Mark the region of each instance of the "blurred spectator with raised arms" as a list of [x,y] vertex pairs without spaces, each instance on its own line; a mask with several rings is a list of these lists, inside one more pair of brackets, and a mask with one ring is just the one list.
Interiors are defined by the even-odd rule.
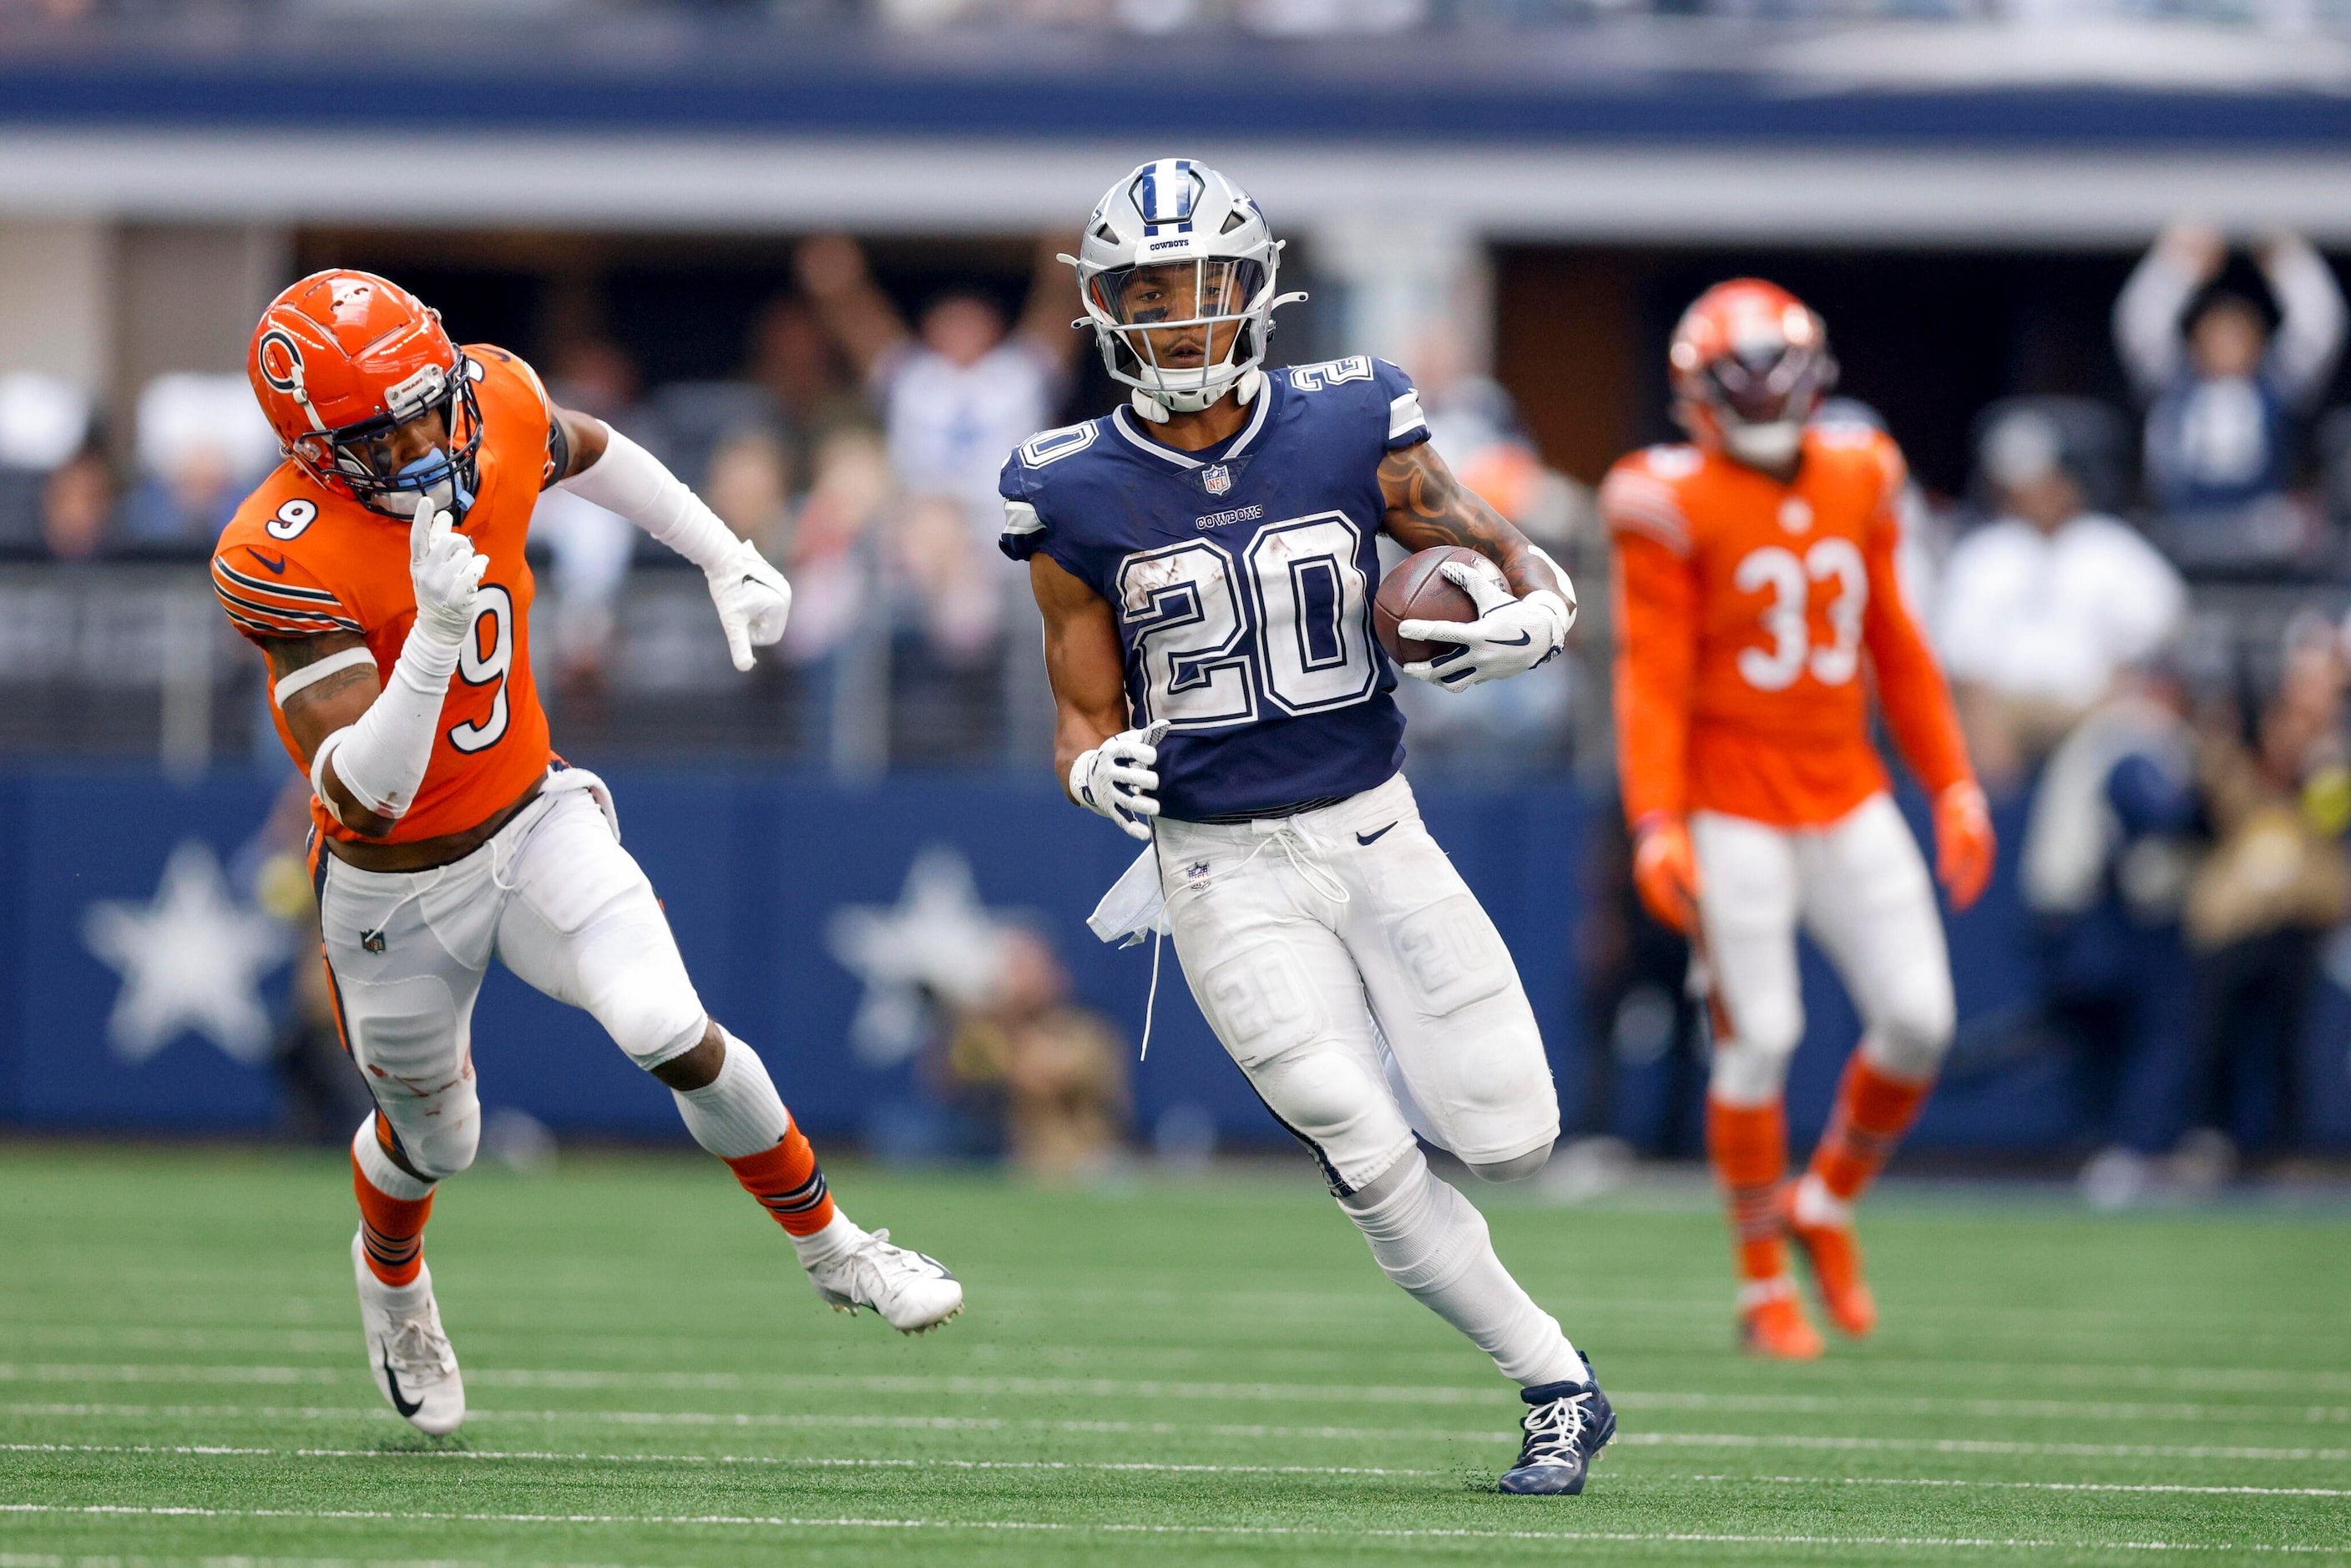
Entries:
[[2078,399],[2016,399],[1993,405],[1979,422],[1979,472],[1996,517],[1957,544],[1944,567],[1933,622],[1978,769],[1992,788],[2013,787],[2105,695],[2118,669],[2148,656],[2176,630],[2185,612],[2185,590],[2176,570],[2137,531],[2093,504],[2115,488],[2120,424],[2107,409]]
[[2117,351],[2148,412],[2144,442],[2149,497],[2162,514],[2168,549],[2190,570],[2290,567],[2308,560],[2316,515],[2292,504],[2284,494],[2294,478],[2295,420],[2325,389],[2344,340],[2346,311],[2342,292],[2326,261],[2302,237],[2279,229],[2262,235],[2252,253],[2278,315],[2273,331],[2261,304],[2224,284],[2229,244],[2216,228],[2183,221],[2167,230],[2136,269],[2116,304],[2114,326]]

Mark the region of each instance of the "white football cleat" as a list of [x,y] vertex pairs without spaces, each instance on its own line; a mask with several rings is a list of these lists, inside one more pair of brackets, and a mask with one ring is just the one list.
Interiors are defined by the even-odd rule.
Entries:
[[873,1232],[833,1258],[809,1267],[808,1273],[818,1293],[837,1311],[854,1314],[860,1307],[870,1308],[904,1333],[929,1333],[961,1312],[964,1291],[953,1273],[933,1258],[890,1244],[887,1228]]
[[429,1266],[421,1264],[417,1281],[409,1287],[389,1287],[378,1280],[368,1264],[360,1237],[355,1234],[352,1248],[368,1359],[379,1390],[398,1413],[423,1432],[436,1437],[455,1430],[465,1418],[465,1406],[462,1378],[454,1350],[442,1327],[433,1293]]

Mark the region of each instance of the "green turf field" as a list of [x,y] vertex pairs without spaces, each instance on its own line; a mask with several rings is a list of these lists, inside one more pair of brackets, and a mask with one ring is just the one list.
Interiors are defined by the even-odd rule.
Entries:
[[1886,1323],[1876,1343],[1805,1367],[1752,1365],[1730,1353],[1720,1227],[1695,1186],[1562,1210],[1508,1197],[1488,1201],[1500,1252],[1596,1360],[1623,1426],[1583,1499],[1507,1499],[1493,1492],[1518,1406],[1484,1360],[1384,1280],[1307,1169],[1045,1194],[986,1176],[834,1171],[851,1212],[949,1260],[969,1286],[969,1311],[940,1334],[915,1341],[821,1308],[769,1221],[707,1160],[582,1158],[537,1180],[485,1169],[444,1190],[429,1237],[443,1312],[466,1369],[472,1417],[457,1439],[428,1443],[381,1406],[358,1355],[347,1166],[321,1156],[0,1148],[0,1565],[232,1558],[388,1563],[1149,1564],[1574,1561],[1592,1563],[2147,1563],[2150,1555],[2351,1563],[2351,1213],[2233,1210],[2100,1219],[2031,1193],[1885,1194],[1866,1221]]

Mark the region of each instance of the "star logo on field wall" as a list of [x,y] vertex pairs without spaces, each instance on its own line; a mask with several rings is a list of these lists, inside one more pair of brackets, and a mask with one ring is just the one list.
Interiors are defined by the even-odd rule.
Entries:
[[213,849],[198,840],[185,840],[173,849],[151,902],[101,901],[86,908],[81,929],[88,950],[123,977],[106,1030],[115,1054],[136,1064],[152,1058],[183,1032],[199,1033],[236,1061],[255,1065],[268,1057],[273,1025],[256,990],[259,979],[287,960],[289,935],[277,921],[234,899]]
[[980,901],[968,858],[951,845],[935,842],[916,853],[894,906],[851,905],[836,909],[828,922],[827,946],[833,957],[864,981],[864,994],[850,1031],[858,1060],[877,1069],[903,1061],[920,1049],[929,1018],[925,993],[966,1007],[984,999],[999,968],[999,923]]

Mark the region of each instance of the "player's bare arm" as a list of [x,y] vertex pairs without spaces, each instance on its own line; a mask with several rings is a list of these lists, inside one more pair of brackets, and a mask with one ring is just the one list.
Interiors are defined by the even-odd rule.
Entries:
[[604,455],[611,432],[600,418],[555,406],[551,410],[551,444],[556,460],[551,465],[547,483],[550,486],[570,479],[595,465]]
[[[353,662],[307,683],[282,701],[281,711],[300,751],[300,761],[307,768],[323,739],[359,722],[381,692],[381,680],[371,659]],[[280,685],[346,651],[365,648],[361,638],[351,632],[335,632],[308,638],[270,640],[263,644],[272,680]],[[395,820],[371,810],[358,801],[336,774],[330,758],[320,776],[337,816],[346,825],[368,838],[381,838],[392,830]]]
[[1150,838],[1148,818],[1158,813],[1155,744],[1166,727],[1131,730],[1124,679],[1124,653],[1113,607],[1089,586],[1041,552],[1029,559],[1032,588],[1045,622],[1045,650],[1049,680],[1056,699],[1056,772],[1071,801],[1112,819],[1134,838]]
[[1561,576],[1517,528],[1454,476],[1432,444],[1425,441],[1389,454],[1379,465],[1378,476],[1385,507],[1384,529],[1410,551],[1451,545],[1470,549],[1496,563],[1515,596],[1548,590],[1573,602]]
[[1458,560],[1448,560],[1438,570],[1472,600],[1478,619],[1464,622],[1416,619],[1401,622],[1396,630],[1404,638],[1458,644],[1458,648],[1428,660],[1399,665],[1403,674],[1453,690],[1520,674],[1546,662],[1562,650],[1577,610],[1573,590],[1562,573],[1510,522],[1455,478],[1428,441],[1390,452],[1377,470],[1386,510],[1383,524],[1389,535],[1414,551],[1442,547],[1462,547],[1491,561],[1503,576],[1499,585]]
[[1055,755],[1057,771],[1064,778],[1080,755],[1128,727],[1123,649],[1113,608],[1092,589],[1048,556],[1040,554],[1029,560],[1032,589],[1044,619],[1047,669],[1057,708]]

